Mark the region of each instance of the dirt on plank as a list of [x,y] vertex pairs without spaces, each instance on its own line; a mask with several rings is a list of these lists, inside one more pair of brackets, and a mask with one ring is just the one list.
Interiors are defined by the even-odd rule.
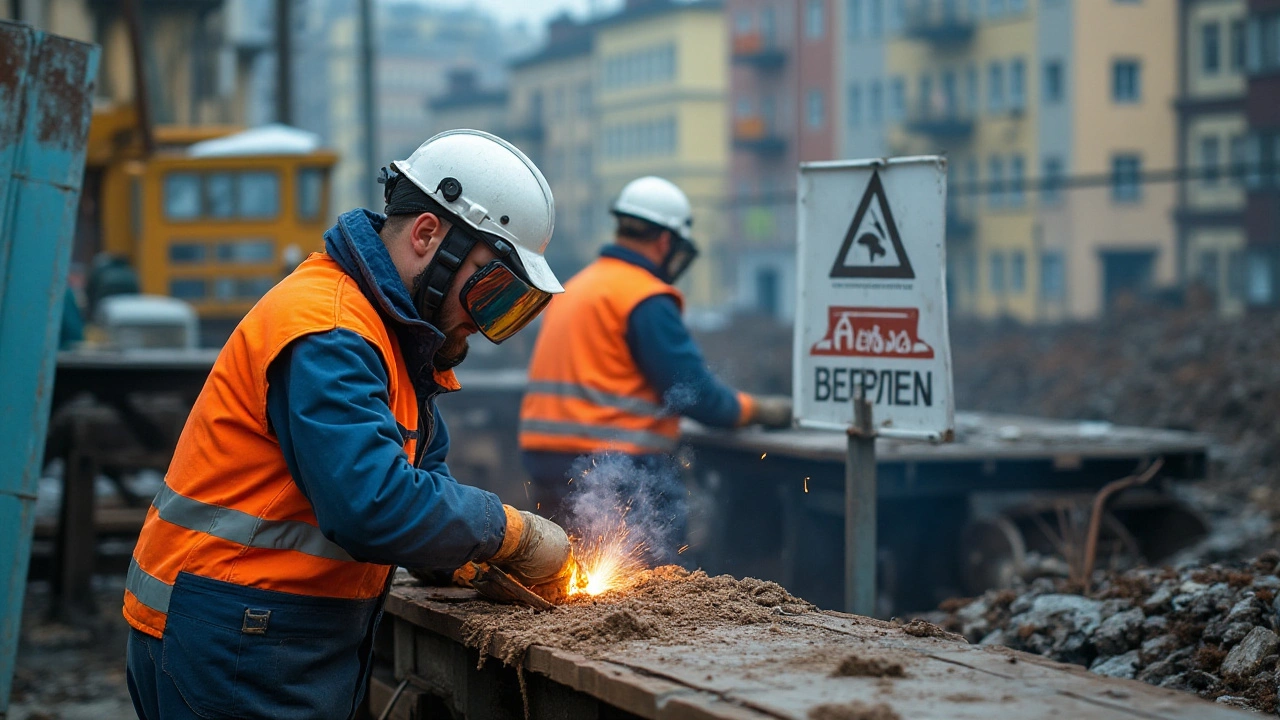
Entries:
[[644,640],[657,645],[687,643],[690,633],[716,627],[772,623],[784,616],[815,611],[814,605],[793,596],[776,583],[750,578],[739,579],[726,575],[712,577],[701,571],[689,571],[677,566],[665,566],[642,572],[636,584],[624,592],[609,592],[595,597],[577,596],[551,611],[541,612],[478,601],[465,604],[468,618],[463,629],[467,644],[492,653],[507,664],[518,664],[532,645],[571,650],[589,656],[625,640]]
[[854,654],[844,658],[833,672],[831,677],[905,677],[905,672],[902,663],[885,657]]
[[869,704],[854,701],[849,703],[820,705],[809,711],[808,716],[809,720],[901,720],[901,716],[889,706],[883,703]]

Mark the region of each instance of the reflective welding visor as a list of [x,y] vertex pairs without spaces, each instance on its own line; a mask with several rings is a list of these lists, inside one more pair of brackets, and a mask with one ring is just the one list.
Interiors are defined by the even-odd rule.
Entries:
[[516,275],[514,271],[499,260],[494,260],[478,271],[466,282],[460,293],[461,302],[481,333],[494,344],[501,343],[522,329],[542,312],[551,299],[552,295],[533,287]]
[[668,282],[674,284],[684,273],[698,256],[699,251],[692,241],[672,232],[672,242],[670,250],[664,260],[662,269],[667,276]]

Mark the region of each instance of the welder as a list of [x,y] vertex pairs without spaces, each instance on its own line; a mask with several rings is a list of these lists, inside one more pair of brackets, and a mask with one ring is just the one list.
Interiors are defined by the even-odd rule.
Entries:
[[325,252],[312,254],[253,307],[226,342],[184,427],[163,486],[148,513],[127,576],[123,613],[131,626],[126,679],[140,717],[349,718],[357,712],[367,683],[374,634],[395,566],[442,572],[483,560],[537,592],[562,592],[570,574],[568,538],[555,522],[505,506],[495,495],[456,481],[445,462],[450,438],[434,399],[460,387],[452,369],[465,358],[470,334],[501,343],[529,323],[562,288],[543,256],[555,222],[552,193],[540,170],[514,146],[490,134],[460,129],[435,136],[383,172],[385,215],[361,209],[345,213],[325,235]]
[[[671,475],[682,414],[710,427],[729,428],[758,423],[767,427],[788,427],[793,415],[789,398],[755,397],[729,388],[712,374],[682,319],[683,295],[674,285],[699,253],[691,235],[693,219],[688,196],[670,181],[649,175],[629,182],[610,208],[616,219],[615,241],[603,248],[598,258],[567,283],[565,293],[553,300],[544,316],[530,365],[528,384],[521,411],[519,438],[523,461],[532,478],[537,504],[548,517],[573,519],[564,503],[574,489],[570,479],[583,468],[581,458],[605,453],[624,456],[637,466],[636,478]],[[682,491],[672,482],[657,505],[680,526]],[[625,500],[630,490],[621,487],[618,494]]]

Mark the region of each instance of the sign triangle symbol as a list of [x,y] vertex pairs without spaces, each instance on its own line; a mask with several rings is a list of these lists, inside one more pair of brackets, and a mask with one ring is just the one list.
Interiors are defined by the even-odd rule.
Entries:
[[874,172],[862,197],[836,257],[830,273],[831,278],[915,279],[915,275],[908,256],[902,243],[878,173]]

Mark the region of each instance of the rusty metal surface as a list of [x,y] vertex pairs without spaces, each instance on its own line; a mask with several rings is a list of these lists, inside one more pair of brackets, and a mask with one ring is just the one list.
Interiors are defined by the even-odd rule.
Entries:
[[0,716],[8,707],[34,519],[35,486],[39,476],[52,392],[56,350],[81,181],[98,54],[96,47],[40,32],[26,26],[0,21],[0,584]]
[[[968,718],[987,720],[1038,718],[1175,718],[1221,720],[1254,716],[1175,691],[1094,675],[1086,670],[1003,648],[977,647],[953,639],[913,636],[892,625],[840,613],[814,612],[780,617],[772,624],[713,628],[691,633],[682,645],[661,645],[642,640],[623,641],[590,659],[571,651],[534,646],[526,657],[524,669],[607,704],[645,718],[710,718],[806,720],[819,705],[885,704],[905,720]],[[387,604],[387,612],[415,631],[409,637],[397,632],[397,665],[405,675],[421,658],[413,658],[414,648],[443,643],[450,647],[462,646],[466,607],[432,600],[421,588],[394,588]],[[884,658],[903,665],[904,677],[833,677],[833,671],[843,658],[851,656]],[[499,654],[505,641],[501,633],[491,651]],[[519,630],[520,615],[513,613],[511,631]]]

